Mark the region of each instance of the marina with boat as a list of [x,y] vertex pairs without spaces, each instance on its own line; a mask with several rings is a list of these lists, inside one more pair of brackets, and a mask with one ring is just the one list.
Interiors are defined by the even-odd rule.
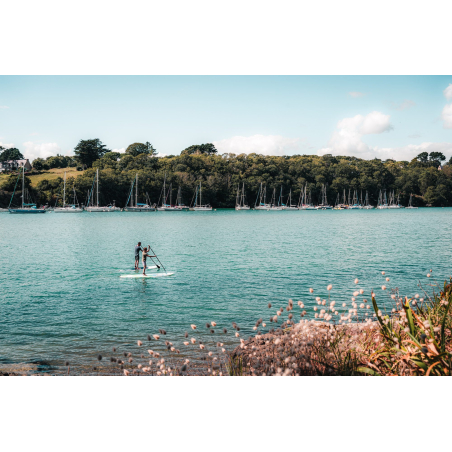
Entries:
[[[104,212],[171,212],[194,211],[216,211],[209,203],[203,203],[202,182],[197,183],[190,205],[184,205],[182,198],[182,186],[178,186],[174,203],[173,199],[173,183],[168,183],[165,175],[159,198],[157,203],[152,203],[148,192],[140,192],[140,182],[138,171],[131,182],[125,207],[116,206],[115,201],[102,204],[102,182],[97,169],[93,178],[91,188],[87,193],[86,206],[78,201],[74,181],[71,189],[67,190],[67,183],[66,172],[64,172],[63,189],[61,196],[57,196],[55,206],[43,206],[39,208],[32,200],[26,187],[24,170],[20,171],[17,178],[8,208],[0,208],[0,212],[18,213],[45,213],[51,211],[59,213]],[[289,211],[332,210],[389,210],[406,208],[400,202],[400,194],[394,191],[380,190],[376,206],[371,204],[368,191],[348,190],[348,195],[344,188],[341,194],[337,192],[335,202],[332,206],[328,201],[327,184],[322,184],[320,198],[317,204],[313,204],[311,192],[306,184],[300,188],[298,202],[294,201],[293,191],[291,187],[285,195],[283,185],[273,187],[269,203],[267,199],[267,186],[260,182],[255,203],[253,207],[247,203],[245,181],[237,184],[235,207],[235,211]],[[20,194],[21,206],[14,206],[13,202],[16,192]],[[411,193],[407,209],[418,209],[413,204],[413,195]]]

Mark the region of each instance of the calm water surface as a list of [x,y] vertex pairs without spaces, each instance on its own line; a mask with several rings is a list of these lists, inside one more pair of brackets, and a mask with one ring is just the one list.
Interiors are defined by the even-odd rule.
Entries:
[[[286,304],[288,299],[301,300],[308,306],[315,303],[314,296],[327,297],[326,285],[333,284],[332,298],[341,302],[349,300],[355,287],[353,280],[357,278],[368,296],[372,287],[383,302],[389,295],[380,289],[382,284],[399,288],[405,294],[412,295],[419,291],[417,284],[419,280],[427,284],[426,274],[431,268],[438,282],[451,275],[452,237],[452,208],[425,209],[392,211],[314,211],[276,212],[219,210],[211,212],[99,213],[27,215],[0,214],[1,287],[0,300],[0,363],[20,363],[43,359],[58,367],[67,359],[73,363],[92,364],[98,351],[109,356],[112,346],[127,347],[162,328],[166,328],[170,340],[179,343],[191,323],[199,325],[200,334],[207,334],[204,324],[215,319],[221,329],[236,321],[246,336],[259,317],[269,318],[268,302],[273,303],[272,313]],[[143,280],[121,279],[120,274],[133,273],[134,246],[138,240],[151,245],[169,271],[176,272],[172,277]],[[388,284],[381,274],[382,269],[392,279]],[[316,289],[312,296],[309,287]]]

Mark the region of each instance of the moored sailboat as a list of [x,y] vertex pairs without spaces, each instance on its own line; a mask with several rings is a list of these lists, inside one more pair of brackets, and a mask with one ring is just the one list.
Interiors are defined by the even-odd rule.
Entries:
[[[113,212],[122,210],[118,207],[116,207],[114,203],[106,206],[99,206],[99,169],[97,169],[96,174],[94,178],[92,187],[88,199],[88,205],[85,210],[89,212]],[[96,204],[94,204],[94,186],[96,186]]]
[[364,202],[363,209],[370,210],[370,209],[374,209],[374,206],[369,204],[369,199],[367,190],[366,189],[366,194]]
[[409,203],[407,207],[405,208],[410,209],[418,209],[418,207],[413,206],[412,203],[412,194],[410,194]]
[[271,206],[270,204],[266,203],[266,185],[264,188],[262,183],[261,181],[254,209],[257,210],[268,210],[272,207]]
[[17,182],[16,180],[16,185],[13,192],[8,209],[10,214],[29,214],[46,213],[46,209],[41,208],[41,209],[37,208],[36,204],[32,202],[25,202],[28,196],[28,192],[25,187],[25,177],[24,173],[25,171],[25,167],[23,167],[22,176],[22,183],[21,208],[11,208],[12,201],[15,193],[18,181],[19,181],[20,173],[19,171]]
[[77,202],[76,191],[75,193],[75,188],[73,185],[73,203],[68,205],[66,205],[66,172],[64,172],[63,198],[62,203],[62,207],[56,207],[52,210],[56,213],[78,213],[83,212],[84,209],[78,206]]
[[326,185],[322,184],[321,204],[320,202],[320,204],[316,206],[316,210],[328,210],[332,209],[332,205],[331,207],[328,203],[326,191]]
[[235,210],[250,210],[250,206],[249,206],[245,203],[245,199],[244,182],[243,182],[241,194],[240,192],[239,183],[237,189],[236,201]]
[[[146,203],[138,203],[138,172],[135,178],[133,179],[130,190],[128,199],[124,208],[124,211],[133,212],[148,212],[155,211],[155,207],[150,204],[149,198],[150,197],[146,196]],[[135,193],[133,192],[135,188]]]
[[[202,202],[202,189],[201,182],[200,182],[198,187],[197,187],[194,205],[193,206],[190,210],[199,211],[212,211],[212,207],[208,204],[203,205]],[[198,195],[199,197],[199,204],[198,201]]]
[[285,210],[294,211],[299,209],[298,205],[296,205],[292,204],[292,200],[291,189],[290,189],[288,197],[286,204],[283,208]]

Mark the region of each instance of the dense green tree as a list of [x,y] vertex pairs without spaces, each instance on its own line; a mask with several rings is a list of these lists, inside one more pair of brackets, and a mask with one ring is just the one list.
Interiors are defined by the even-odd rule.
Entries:
[[128,146],[125,152],[128,155],[130,155],[134,157],[138,156],[139,154],[143,154],[156,155],[157,152],[150,142],[142,143],[137,142]]
[[49,169],[49,168],[45,160],[46,159],[40,158],[35,158],[32,163],[33,169],[34,169],[38,171],[45,170]]
[[2,162],[10,160],[19,160],[24,159],[24,157],[20,151],[16,148],[8,148],[10,149],[1,148],[0,158],[0,162]]
[[81,140],[74,149],[74,153],[79,163],[86,168],[92,167],[94,161],[95,161],[102,157],[105,153],[110,151],[101,141],[101,140],[96,138],[96,139]]
[[217,153],[217,151],[215,147],[212,143],[205,143],[207,144],[195,145],[189,146],[189,147],[184,150],[183,150],[181,154],[205,154],[212,155]]

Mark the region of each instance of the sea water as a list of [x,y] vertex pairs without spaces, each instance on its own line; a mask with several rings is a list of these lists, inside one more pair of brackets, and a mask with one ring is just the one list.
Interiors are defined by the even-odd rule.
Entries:
[[[270,325],[269,318],[291,298],[295,303],[295,321],[299,319],[298,299],[303,301],[310,317],[317,296],[335,301],[340,312],[344,301],[349,305],[355,289],[364,289],[363,297],[369,299],[372,288],[381,304],[389,301],[389,289],[398,288],[403,295],[423,294],[419,282],[429,294],[435,280],[441,283],[451,274],[452,238],[452,208],[425,208],[415,210],[273,211],[237,211],[224,209],[210,212],[90,213],[23,215],[0,214],[0,364],[47,362],[57,370],[67,359],[73,365],[92,366],[98,353],[109,357],[113,346],[122,351],[164,328],[167,332],[167,338],[180,348],[185,330],[192,336],[190,324],[197,324],[196,337],[224,341],[231,336],[231,322],[237,322],[242,337],[252,334],[255,321],[261,317]],[[165,267],[174,276],[139,280],[119,277],[133,272],[135,244],[150,245]],[[217,321],[214,337],[204,324]],[[333,285],[331,292],[326,291],[327,284]],[[152,344],[152,349],[161,346],[160,342]],[[229,331],[227,336],[222,331],[225,326]],[[432,269],[432,278],[426,278]]]

